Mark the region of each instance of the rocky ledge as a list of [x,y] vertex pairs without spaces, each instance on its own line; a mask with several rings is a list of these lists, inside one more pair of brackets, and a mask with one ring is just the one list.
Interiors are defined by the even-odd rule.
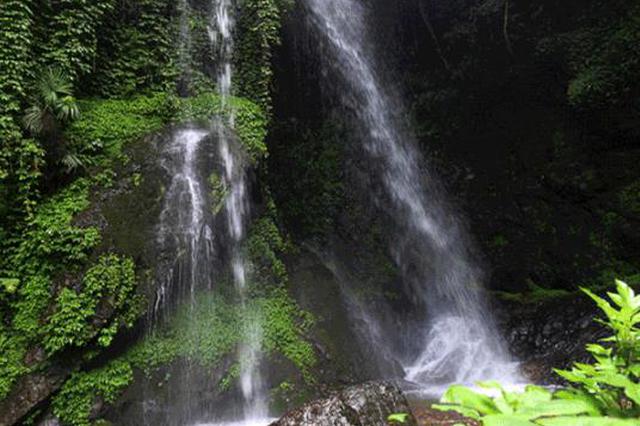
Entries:
[[409,414],[404,426],[418,426],[412,414],[407,400],[398,385],[392,382],[369,382],[350,387],[335,393],[324,399],[313,401],[284,415],[281,419],[271,424],[270,426],[380,426],[388,425],[387,419],[389,415],[396,413],[405,413]]

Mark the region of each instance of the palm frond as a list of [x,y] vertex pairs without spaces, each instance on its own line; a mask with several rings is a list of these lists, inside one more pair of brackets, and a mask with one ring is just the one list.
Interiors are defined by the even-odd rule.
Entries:
[[73,153],[66,153],[59,162],[65,167],[65,172],[70,173],[78,169],[85,167],[83,160],[77,155]]

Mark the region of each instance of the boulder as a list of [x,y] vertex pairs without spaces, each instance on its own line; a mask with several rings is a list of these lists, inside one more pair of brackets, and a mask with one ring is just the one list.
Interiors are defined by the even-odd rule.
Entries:
[[389,415],[396,413],[407,413],[409,416],[404,424],[408,426],[417,426],[408,403],[398,385],[392,382],[369,382],[350,387],[335,393],[324,399],[313,401],[284,415],[281,419],[271,424],[270,426],[367,426],[388,425],[387,419]]

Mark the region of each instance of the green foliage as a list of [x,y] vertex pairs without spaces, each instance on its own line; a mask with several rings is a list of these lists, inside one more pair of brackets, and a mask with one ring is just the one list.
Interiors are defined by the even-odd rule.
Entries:
[[481,421],[484,426],[511,425],[613,425],[635,425],[640,414],[640,311],[640,296],[636,296],[631,288],[621,281],[616,281],[617,293],[607,293],[613,304],[583,288],[605,314],[606,319],[600,320],[614,335],[603,340],[611,345],[607,348],[598,344],[591,344],[586,347],[595,359],[594,364],[576,363],[571,371],[555,370],[558,374],[573,384],[572,388],[555,392],[535,386],[527,386],[524,393],[507,392],[498,382],[478,383],[480,387],[499,392],[498,396],[493,398],[459,385],[450,387],[442,398],[442,403],[433,407],[445,411],[451,410]]
[[297,130],[300,126],[294,122],[288,125],[279,123],[274,130],[273,143],[270,147],[270,166],[277,170],[281,169],[286,172],[276,173],[271,176],[274,195],[282,212],[283,218],[288,223],[292,223],[297,235],[302,238],[328,236],[335,230],[337,218],[344,210],[347,203],[345,193],[344,140],[348,137],[337,123],[329,121],[324,123],[317,129],[301,132]]
[[[312,346],[305,338],[314,324],[314,319],[309,313],[301,310],[289,295],[285,287],[287,279],[285,267],[278,257],[286,245],[273,222],[271,209],[252,228],[247,244],[251,274],[249,278],[250,298],[243,304],[221,291],[199,293],[195,298],[195,304],[188,303],[179,308],[172,320],[166,327],[147,337],[124,356],[133,366],[147,372],[161,365],[169,363],[178,358],[188,359],[209,367],[217,366],[224,357],[232,353],[247,333],[244,327],[254,324],[260,324],[263,338],[261,350],[266,353],[279,353],[292,362],[298,369],[307,383],[315,381],[310,370],[318,362]],[[220,384],[221,388],[228,388],[237,375],[234,371],[238,366],[231,369]]]
[[0,275],[4,284],[0,289],[0,296],[2,324],[10,324],[10,327],[0,327],[0,344],[3,348],[2,353],[7,355],[0,363],[0,398],[4,397],[17,377],[30,369],[22,363],[28,346],[36,344],[44,337],[46,331],[42,326],[54,292],[53,281],[54,277],[64,272],[71,274],[76,273],[87,258],[89,251],[100,242],[98,230],[94,228],[79,228],[72,224],[73,216],[88,207],[88,181],[80,180],[39,206],[32,218],[17,235],[1,242],[3,255],[0,259]]
[[234,124],[236,133],[247,150],[254,163],[267,156],[267,148],[265,142],[267,130],[267,119],[262,108],[253,102],[242,98],[231,98],[228,102],[228,107],[224,106],[219,95],[214,93],[205,93],[189,98],[180,98],[175,100],[177,113],[173,120],[178,123],[182,122],[202,120],[209,120],[216,115],[227,117],[232,113],[234,117]]
[[499,297],[505,300],[521,303],[537,303],[553,299],[575,295],[575,292],[571,292],[563,289],[550,289],[542,287],[530,280],[526,280],[527,290],[528,291],[520,293],[498,292]]
[[238,14],[239,18],[238,27],[239,38],[236,61],[236,66],[238,77],[238,95],[252,100],[260,105],[265,111],[269,112],[271,107],[271,101],[270,91],[273,72],[271,66],[272,50],[280,41],[279,35],[281,23],[281,17],[292,4],[292,0],[245,0],[240,3]]
[[623,211],[640,217],[640,181],[636,181],[626,186],[619,192],[618,197],[618,203]]
[[40,46],[41,63],[56,66],[62,69],[73,81],[77,81],[79,77],[89,74],[92,70],[97,53],[97,33],[105,14],[113,8],[116,2],[112,0],[101,1],[81,0],[59,0],[51,5],[51,9],[44,8],[40,11],[42,19],[47,21],[46,29],[41,35],[44,43]]
[[0,352],[2,355],[0,358],[0,399],[3,399],[10,391],[13,385],[18,378],[30,370],[23,362],[24,357],[26,353],[26,349],[25,340],[18,336],[8,334],[5,330],[0,328]]
[[267,284],[278,285],[287,284],[287,276],[286,267],[278,255],[285,250],[285,242],[272,217],[264,216],[253,224],[250,236],[247,243],[248,254],[254,267],[254,279],[258,280],[263,285]]
[[312,383],[314,379],[310,370],[318,362],[312,346],[304,337],[314,324],[314,319],[308,312],[300,310],[284,288],[278,287],[269,291],[266,297],[258,298],[255,302],[255,306],[262,314],[264,338],[264,346],[267,351],[280,353],[292,362],[300,371],[307,382]]
[[404,413],[395,413],[397,414],[392,414],[388,416],[387,420],[391,423],[405,423],[408,417],[408,414]]
[[73,96],[72,85],[60,69],[55,69],[49,68],[39,77],[36,83],[36,91],[29,100],[30,106],[26,111],[23,119],[25,127],[32,135],[37,136],[54,133],[63,125],[78,118],[80,112]]
[[635,420],[620,419],[612,417],[604,417],[590,399],[569,395],[562,391],[554,393],[541,387],[530,385],[526,387],[523,393],[515,393],[506,391],[496,382],[485,382],[477,384],[483,388],[499,392],[498,396],[493,398],[459,385],[450,387],[442,398],[442,404],[433,405],[435,409],[458,412],[466,417],[481,420],[484,426],[517,425],[529,426],[542,425],[574,426],[579,424],[590,425],[601,425],[622,426],[636,424]]
[[[51,354],[69,346],[82,347],[97,335],[99,345],[105,347],[109,346],[116,332],[122,327],[131,327],[138,315],[141,305],[141,299],[135,295],[136,279],[133,260],[113,255],[107,255],[100,258],[97,264],[91,267],[84,276],[80,291],[65,287],[56,298],[56,307],[45,328],[44,348]],[[102,328],[98,331],[95,323],[101,323]],[[106,312],[110,315],[105,318],[100,316]]]
[[[39,206],[33,217],[19,234],[2,244],[4,256],[0,261],[0,273],[3,285],[0,289],[2,324],[11,324],[7,327],[0,327],[0,347],[4,356],[0,364],[0,399],[5,396],[17,378],[36,366],[23,365],[27,349],[40,346],[50,355],[70,346],[82,346],[95,339],[99,346],[109,346],[114,335],[121,327],[130,326],[140,313],[140,299],[135,295],[136,283],[133,261],[113,255],[105,255],[85,273],[80,284],[74,284],[92,251],[101,240],[97,228],[81,228],[73,225],[73,217],[88,207],[89,181],[81,179]],[[65,280],[59,280],[61,273],[65,275]]]
[[87,258],[88,252],[100,242],[99,230],[92,228],[79,228],[72,224],[73,216],[88,207],[88,197],[89,183],[85,180],[79,180],[60,193],[41,205],[37,210],[33,218],[19,235],[8,241],[4,259],[0,259],[0,271],[5,276],[19,280],[20,284],[12,299],[12,324],[16,331],[29,338],[41,334],[40,320],[47,306],[52,292],[51,281],[55,275],[64,271],[70,273],[76,272],[78,268]]
[[[312,346],[302,338],[312,324],[307,313],[301,311],[283,289],[275,288],[251,299],[246,307],[222,294],[206,292],[197,295],[195,305],[187,304],[179,309],[175,317],[167,327],[149,336],[129,351],[125,357],[133,366],[148,372],[179,357],[210,367],[216,367],[223,358],[233,352],[245,334],[243,328],[244,324],[250,324],[253,317],[260,317],[264,332],[263,351],[280,353],[296,365],[308,380],[312,380],[309,370],[316,362]],[[233,378],[232,374],[227,380]]]
[[175,2],[167,0],[138,0],[134,2],[119,2],[104,16],[104,23],[97,37],[97,54],[95,70],[90,77],[84,79],[82,83],[90,92],[102,96],[131,96],[144,91],[170,91],[177,77],[173,37],[176,29],[172,19],[175,14]]
[[84,100],[80,102],[80,107],[83,112],[83,116],[69,127],[66,134],[72,151],[90,158],[99,154],[106,158],[116,158],[120,155],[125,144],[159,130],[172,118],[174,105],[172,99],[164,94],[155,94],[150,96],[142,96],[126,100],[111,99],[107,100]]
[[122,154],[122,149],[127,143],[162,129],[167,123],[184,123],[190,121],[209,121],[213,116],[230,114],[233,109],[236,133],[248,151],[252,160],[257,161],[266,156],[266,118],[260,108],[252,102],[238,98],[232,98],[229,103],[229,109],[224,109],[219,95],[212,93],[206,93],[190,98],[179,98],[163,93],[157,93],[147,96],[141,96],[130,99],[107,99],[84,100],[79,102],[83,115],[70,125],[66,133],[70,146],[70,150],[89,159],[97,157],[104,159],[118,158]]
[[122,361],[116,360],[99,369],[86,372],[76,372],[65,383],[60,391],[54,398],[52,404],[53,412],[64,424],[74,426],[88,426],[92,424],[91,419],[92,410],[97,398],[108,404],[114,402],[121,392],[133,379],[133,372],[129,363]]
[[617,293],[607,293],[614,305],[586,289],[583,289],[597,304],[607,318],[599,321],[612,331],[614,335],[603,340],[612,344],[607,348],[598,344],[589,344],[586,349],[596,361],[592,364],[576,363],[571,371],[557,370],[558,374],[576,386],[570,393],[590,397],[602,413],[617,417],[640,417],[640,299],[628,285],[621,281],[616,281]]
[[628,93],[633,93],[633,87],[637,88],[636,77],[640,69],[640,55],[635,47],[640,41],[640,8],[636,5],[623,9],[607,7],[605,14],[598,10],[590,10],[592,16],[603,15],[593,26],[583,27],[564,38],[569,45],[568,50],[569,64],[575,74],[568,87],[568,98],[573,105],[587,109],[593,109],[624,104]]
[[[25,90],[31,71],[31,57],[33,14],[33,6],[31,1],[7,0],[0,3],[0,187],[7,196],[7,204],[4,208],[5,214],[30,213],[34,207],[37,196],[37,183],[40,176],[40,168],[44,154],[40,146],[32,140],[23,138],[19,123],[21,104],[25,97]],[[0,216],[0,224],[8,219]]]

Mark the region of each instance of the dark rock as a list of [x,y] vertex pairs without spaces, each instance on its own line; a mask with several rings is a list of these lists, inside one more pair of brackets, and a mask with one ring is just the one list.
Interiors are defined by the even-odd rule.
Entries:
[[596,342],[607,334],[605,328],[592,320],[597,314],[597,307],[586,297],[581,297],[572,294],[535,303],[504,302],[499,312],[500,321],[512,352],[522,362],[521,371],[532,381],[542,384],[562,384],[561,378],[553,373],[553,368],[569,368],[574,361],[585,362],[591,360],[585,349],[587,343]]
[[445,412],[424,407],[414,407],[414,413],[418,426],[456,426],[460,425],[467,426],[480,426],[479,422],[473,419],[466,418],[459,413],[451,411]]
[[18,382],[9,396],[0,402],[0,426],[7,426],[17,424],[19,420],[28,414],[33,408],[44,401],[56,390],[60,387],[69,372],[65,370],[52,370],[45,373],[35,373],[22,377]]
[[387,425],[388,416],[395,413],[406,413],[410,416],[404,424],[410,426],[416,426],[417,424],[410,410],[408,402],[400,389],[394,382],[369,382],[347,388],[340,392],[335,393],[327,398],[311,402],[288,413],[270,426],[366,426]]
[[53,416],[52,415],[48,415],[42,420],[38,423],[37,422],[37,426],[61,426],[61,424],[59,420]]

